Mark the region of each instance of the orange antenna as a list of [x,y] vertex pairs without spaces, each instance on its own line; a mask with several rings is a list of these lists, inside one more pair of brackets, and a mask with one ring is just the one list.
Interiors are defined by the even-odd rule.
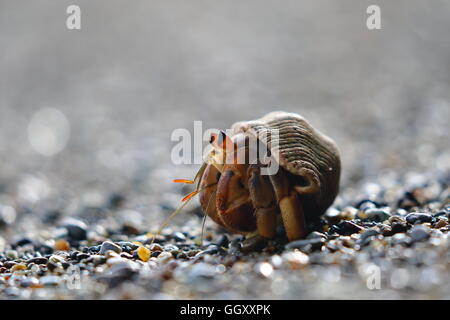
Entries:
[[176,183],[194,184],[195,182],[194,180],[180,179],[174,179],[173,182]]
[[200,192],[196,190],[192,192],[185,196],[182,200],[182,202],[188,201],[190,199],[194,196]]
[[202,165],[196,174],[193,180],[183,179],[174,179],[173,181],[176,183],[183,183],[192,184],[197,183],[196,188],[196,190],[192,192],[183,198],[182,201],[181,205],[172,213],[170,215],[163,223],[153,237],[152,242],[153,243],[157,235],[161,233],[162,229],[164,229],[173,218],[186,206],[190,199],[200,192],[201,191],[209,187],[209,186],[204,187],[206,188],[200,189],[200,182],[207,165],[208,164],[204,163]]

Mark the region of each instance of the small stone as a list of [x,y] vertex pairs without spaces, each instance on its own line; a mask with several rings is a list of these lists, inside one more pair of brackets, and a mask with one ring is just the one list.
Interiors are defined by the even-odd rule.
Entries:
[[285,253],[282,257],[286,260],[291,269],[300,269],[307,265],[309,262],[309,257],[305,254],[300,251],[292,251]]
[[17,251],[13,250],[7,250],[5,253],[6,257],[12,260],[14,260],[18,259],[18,255]]
[[77,253],[76,258],[77,261],[82,261],[83,259],[87,259],[91,257],[89,254],[83,253]]
[[443,219],[439,219],[437,223],[435,224],[435,228],[439,228],[437,229],[443,228],[447,226],[448,226],[449,223]]
[[50,262],[55,264],[64,262],[65,261],[64,258],[58,255],[53,255],[47,260]]
[[182,242],[186,241],[186,238],[184,234],[180,232],[176,232],[173,234],[173,238],[175,241]]
[[182,252],[181,252],[176,255],[176,259],[187,259],[188,257],[186,253]]
[[12,261],[7,261],[3,263],[3,266],[8,269],[12,268],[13,266],[17,264],[16,262]]
[[159,256],[160,255],[162,251],[152,251],[151,256],[151,257],[155,257],[155,258]]
[[151,255],[151,251],[145,247],[143,246],[142,246],[137,249],[137,252],[139,259],[145,262],[146,262],[150,259]]
[[416,242],[416,241],[420,241],[428,239],[430,236],[428,229],[425,227],[420,225],[416,225],[418,226],[414,226],[410,231],[409,234],[412,240]]
[[138,244],[133,243],[128,241],[121,241],[116,243],[119,245],[120,245],[123,251],[128,251],[126,252],[132,251],[138,249],[140,245]]
[[55,245],[54,246],[56,250],[63,251],[68,251],[70,250],[70,246],[69,242],[63,239],[60,239],[55,241]]
[[326,220],[330,223],[337,223],[341,220],[340,211],[335,208],[331,207],[326,212],[324,216]]
[[356,208],[352,207],[345,207],[340,213],[339,215],[342,220],[352,220],[355,218],[358,211]]
[[44,257],[37,257],[27,260],[27,264],[32,264],[30,263],[38,264],[42,264],[42,265],[47,263],[48,261],[48,259]]
[[130,259],[134,258],[132,257],[134,256],[126,252],[122,252],[120,255],[120,257]]
[[43,286],[50,287],[57,286],[59,285],[61,281],[60,277],[51,275],[47,276],[44,276],[40,278],[40,282]]
[[365,200],[360,201],[355,207],[359,208],[360,210],[365,211],[372,208],[376,208],[377,204],[377,203],[373,202],[375,201],[365,199]]
[[158,256],[158,258],[157,256],[158,261],[165,263],[172,259],[173,259],[173,255],[169,252],[161,252]]
[[22,271],[27,269],[27,266],[25,264],[21,263],[17,264],[16,264],[11,268],[11,272]]
[[371,221],[382,222],[390,218],[391,215],[390,215],[388,211],[380,208],[369,208],[359,213],[358,213],[357,217],[365,221]]
[[412,224],[421,223],[432,222],[433,217],[432,216],[431,214],[423,213],[409,213],[405,218],[408,223]]
[[366,229],[358,225],[353,222],[344,220],[332,227],[337,227],[336,230],[336,232],[342,235],[350,235],[356,233],[358,233]]
[[99,277],[98,280],[106,284],[111,288],[115,287],[125,281],[130,280],[137,274],[138,270],[136,264],[129,260],[125,259],[120,259],[123,260],[112,265],[108,273]]
[[23,246],[30,244],[33,244],[33,241],[31,239],[27,238],[23,238],[16,241],[15,245],[20,247]]
[[96,266],[104,264],[107,260],[104,256],[100,255],[93,255],[89,257],[88,261],[92,261],[94,264]]
[[316,231],[314,231],[307,235],[306,239],[312,239],[321,238],[326,240],[327,236],[323,233]]
[[267,278],[271,276],[273,272],[273,266],[269,263],[265,262],[261,262],[263,263],[260,263],[255,266],[255,270],[263,276]]
[[303,251],[310,252],[315,250],[319,250],[325,242],[325,238],[314,238],[312,239],[308,239],[298,240],[291,242],[286,245],[286,249],[299,249]]
[[357,244],[361,246],[364,246],[370,243],[372,239],[373,239],[379,235],[380,233],[378,230],[374,229],[369,229],[360,234],[360,238],[357,240]]
[[28,277],[20,282],[20,286],[24,288],[35,288],[39,286],[39,280],[34,277]]
[[65,221],[67,222],[62,226],[67,230],[67,234],[70,239],[82,241],[80,240],[86,240],[87,238],[87,227],[85,223],[79,220],[73,219],[72,218]]
[[154,243],[150,245],[149,248],[152,252],[159,251],[159,252],[163,251],[163,247],[159,244],[158,243]]
[[408,230],[408,226],[406,222],[395,222],[391,224],[392,234],[403,233],[404,233]]
[[222,234],[224,235],[221,235],[217,241],[217,246],[221,247],[228,248],[229,244],[229,240],[227,236],[228,235]]
[[120,246],[115,244],[115,243],[108,241],[106,241],[102,243],[100,250],[100,254],[105,255],[108,250],[112,250],[113,252],[120,253],[122,252],[122,250]]
[[[116,258],[120,256],[119,254],[111,250],[107,250],[104,255],[106,259]],[[136,259],[138,258],[136,253]]]

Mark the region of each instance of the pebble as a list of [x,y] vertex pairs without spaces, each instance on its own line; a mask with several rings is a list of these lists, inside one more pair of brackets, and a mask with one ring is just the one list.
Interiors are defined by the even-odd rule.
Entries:
[[151,255],[151,251],[145,247],[143,246],[142,246],[137,249],[137,252],[139,259],[145,262],[146,262],[150,259]]
[[105,255],[107,251],[111,250],[112,251],[117,253],[121,253],[122,251],[121,247],[118,245],[114,243],[109,241],[104,241],[106,242],[103,242],[100,249],[100,253],[101,255]]
[[357,241],[357,243],[361,246],[367,245],[373,238],[378,236],[380,233],[378,230],[374,229],[368,229],[362,233]]
[[28,287],[34,288],[39,286],[39,280],[37,278],[33,277],[27,277],[20,282],[20,286],[24,288],[30,288]]
[[27,269],[27,266],[26,265],[22,263],[18,263],[13,266],[12,265],[11,272],[22,271]]
[[421,223],[432,222],[433,218],[431,214],[425,213],[409,213],[405,218],[408,223],[412,224]]
[[152,252],[159,251],[159,252],[163,251],[163,247],[159,244],[158,243],[154,243],[150,245],[149,248]]
[[371,200],[363,200],[359,202],[355,207],[361,209],[359,210],[365,211],[369,209],[375,208],[377,207],[377,203]]
[[289,251],[291,252],[284,253],[282,256],[283,260],[284,258],[288,264],[291,268],[292,269],[300,269],[302,268],[309,263],[309,259],[308,255],[305,254],[300,251]]
[[12,268],[13,266],[17,264],[16,262],[12,261],[5,261],[3,264],[4,267],[8,269]]
[[391,215],[390,215],[388,211],[380,208],[369,208],[365,210],[358,212],[357,217],[362,220],[365,221],[371,221],[382,222],[390,218]]
[[77,253],[75,259],[78,261],[82,261],[83,259],[87,259],[91,257],[91,255],[84,253]]
[[48,287],[57,286],[60,284],[61,280],[61,278],[57,276],[51,275],[47,275],[49,276],[44,276],[40,278],[40,283],[44,286]]
[[79,220],[71,218],[71,219],[66,220],[65,224],[62,226],[67,230],[67,234],[70,239],[77,240],[86,240],[87,238],[87,225],[83,222]]
[[255,271],[267,278],[268,278],[272,275],[273,271],[273,267],[270,263],[264,262],[260,263],[255,265]]
[[65,259],[61,256],[57,255],[53,255],[48,258],[48,260],[49,262],[57,264],[57,263],[61,263],[65,261]]
[[437,229],[443,228],[449,225],[449,224],[446,220],[442,219],[439,219],[437,223],[435,224],[435,228],[439,228]]
[[183,233],[179,232],[175,232],[173,235],[173,239],[178,242],[182,242],[186,241],[186,237]]
[[165,263],[172,259],[173,259],[173,255],[169,252],[168,252],[164,251],[166,252],[161,252],[158,256],[158,258],[157,256],[158,261]]
[[70,246],[69,242],[63,239],[59,239],[55,241],[55,246],[54,246],[56,250],[63,251],[69,251],[71,247]]
[[30,263],[39,264],[46,264],[48,261],[48,259],[44,257],[34,257],[36,258],[32,258],[26,261],[27,264],[32,264]]
[[291,242],[286,245],[286,249],[299,249],[306,252],[310,252],[315,250],[319,250],[323,245],[325,243],[325,239],[321,237],[317,238],[300,240],[298,240]]
[[428,228],[425,227],[421,225],[416,225],[418,226],[414,226],[409,232],[409,235],[414,242],[419,241],[425,240],[429,238],[430,236]]
[[221,235],[217,241],[217,246],[227,248],[229,247],[229,237],[228,239],[227,235],[223,234],[224,235]]
[[7,250],[5,253],[6,257],[12,260],[14,260],[18,259],[18,254],[16,250]]
[[364,230],[364,228],[360,226],[353,222],[344,220],[337,224],[332,226],[335,231],[339,234],[344,235],[352,235],[350,234],[358,233]]
[[16,241],[15,246],[19,246],[19,247],[31,244],[33,244],[33,241],[29,238],[23,238]]
[[98,280],[107,284],[109,288],[113,288],[126,281],[134,278],[138,271],[135,263],[130,262],[132,261],[121,259],[124,261],[113,264],[107,275],[100,276]]
[[120,241],[116,243],[121,246],[122,250],[125,251],[129,252],[135,250],[139,248],[139,245],[128,241]]

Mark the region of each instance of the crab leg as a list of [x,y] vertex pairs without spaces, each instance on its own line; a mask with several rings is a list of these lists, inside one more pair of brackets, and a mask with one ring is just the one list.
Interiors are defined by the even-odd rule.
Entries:
[[275,237],[277,224],[277,215],[279,212],[271,183],[268,176],[262,176],[260,173],[260,168],[255,165],[251,165],[248,171],[249,178],[248,185],[251,199],[255,210],[257,229],[258,234],[269,239]]
[[204,171],[203,177],[200,181],[199,187],[203,190],[200,194],[200,202],[206,214],[214,220],[217,223],[223,227],[226,227],[217,211],[215,203],[216,199],[218,177],[220,173],[217,168],[210,164],[208,164]]
[[274,189],[275,193],[281,213],[283,224],[285,228],[287,236],[290,241],[302,238],[306,235],[305,221],[303,209],[297,194],[294,190],[289,190],[289,183],[287,177],[280,169],[277,174],[269,176]]

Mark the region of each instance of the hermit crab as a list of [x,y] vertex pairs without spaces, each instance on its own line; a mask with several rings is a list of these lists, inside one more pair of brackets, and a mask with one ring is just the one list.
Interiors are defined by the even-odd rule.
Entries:
[[[233,124],[230,135],[223,132],[211,136],[212,149],[194,180],[178,179],[174,182],[197,183],[197,189],[186,197],[184,201],[199,193],[201,207],[205,214],[229,232],[244,234],[247,238],[241,248],[250,250],[266,240],[275,237],[278,226],[282,225],[289,241],[304,238],[308,232],[307,224],[316,221],[333,202],[338,192],[341,166],[338,148],[332,140],[315,129],[301,115],[285,112],[272,112],[257,120],[240,122]],[[276,168],[270,172],[269,167]]]

